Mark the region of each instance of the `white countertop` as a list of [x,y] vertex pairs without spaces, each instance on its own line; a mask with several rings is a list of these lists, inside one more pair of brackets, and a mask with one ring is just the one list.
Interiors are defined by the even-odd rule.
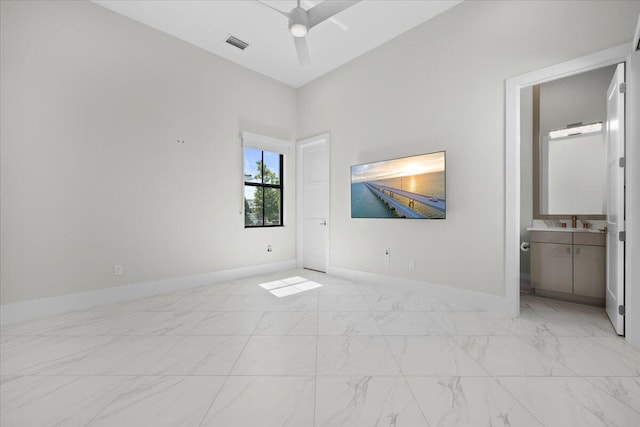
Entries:
[[557,227],[529,227],[525,230],[530,231],[536,231],[559,232],[574,232],[595,233],[599,233],[601,234],[605,232],[599,229],[591,228],[587,229],[581,228],[573,228],[565,227],[567,228]]

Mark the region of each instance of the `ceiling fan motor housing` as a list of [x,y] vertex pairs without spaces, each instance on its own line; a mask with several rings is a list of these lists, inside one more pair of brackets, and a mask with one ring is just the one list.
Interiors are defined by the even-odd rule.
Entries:
[[304,37],[308,30],[309,23],[309,19],[308,15],[306,11],[300,7],[295,7],[289,14],[289,29],[291,33],[294,37]]

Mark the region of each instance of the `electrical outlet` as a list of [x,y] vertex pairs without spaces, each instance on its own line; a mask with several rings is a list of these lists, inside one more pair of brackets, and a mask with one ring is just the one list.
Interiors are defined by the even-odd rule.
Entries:
[[408,262],[408,269],[411,270],[415,270],[415,261],[414,259],[410,259]]
[[114,265],[113,268],[113,272],[114,276],[119,276],[123,275],[123,266],[121,265]]
[[385,249],[384,264],[385,266],[389,266],[390,264],[390,249],[386,248],[388,249]]

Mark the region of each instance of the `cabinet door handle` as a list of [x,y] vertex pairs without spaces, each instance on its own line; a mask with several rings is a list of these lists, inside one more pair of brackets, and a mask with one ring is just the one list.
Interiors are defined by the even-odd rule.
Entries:
[[567,247],[566,249],[566,253],[569,254],[571,254],[571,248]]
[[575,248],[575,254],[578,255],[580,254],[580,248]]

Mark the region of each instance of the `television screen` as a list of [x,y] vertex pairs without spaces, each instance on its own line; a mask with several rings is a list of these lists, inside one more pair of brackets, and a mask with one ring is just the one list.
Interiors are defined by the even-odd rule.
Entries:
[[445,151],[432,153],[352,166],[351,171],[351,218],[401,218],[424,219],[445,219],[446,215],[445,170]]

